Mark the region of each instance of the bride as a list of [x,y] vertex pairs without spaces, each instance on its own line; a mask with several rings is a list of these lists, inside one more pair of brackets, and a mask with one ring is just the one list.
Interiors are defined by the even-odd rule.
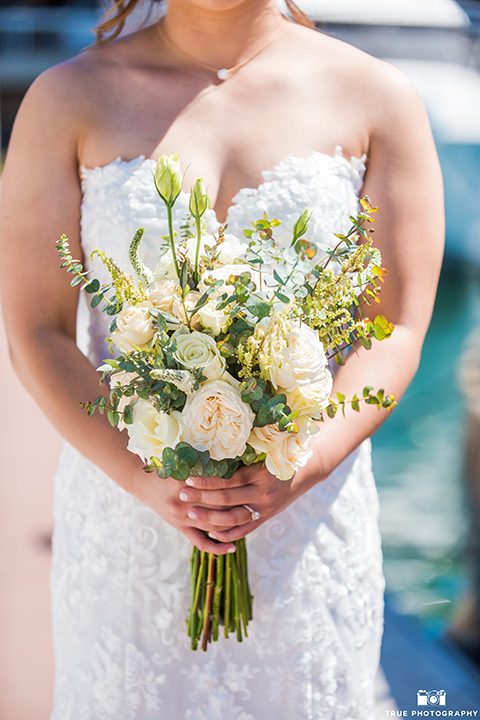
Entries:
[[[313,459],[288,482],[281,482],[257,466],[240,471],[230,480],[192,478],[185,484],[144,474],[140,459],[126,450],[126,438],[98,415],[89,418],[77,403],[98,396],[98,366],[105,356],[106,318],[96,311],[80,313],[77,348],[77,295],[60,266],[54,243],[65,232],[77,258],[101,247],[127,270],[127,246],[138,226],[146,227],[145,261],[152,264],[165,226],[164,211],[155,196],[151,173],[160,154],[179,152],[189,182],[202,175],[213,203],[205,218],[211,231],[226,221],[235,235],[264,212],[281,218],[287,227],[307,205],[312,211],[311,240],[331,244],[333,233],[349,227],[348,215],[356,212],[359,195],[367,194],[380,209],[375,224],[375,241],[390,272],[375,313],[383,313],[397,325],[392,339],[366,352],[360,347],[336,374],[334,389],[350,396],[369,383],[400,398],[416,370],[432,308],[442,253],[443,225],[442,188],[437,158],[425,113],[413,88],[397,69],[314,30],[289,1],[295,23],[282,16],[273,0],[170,0],[164,17],[129,35],[115,37],[131,10],[150,0],[118,1],[99,33],[99,42],[73,59],[42,74],[31,87],[18,114],[4,168],[1,207],[2,299],[13,362],[18,375],[66,440],[56,479],[54,550],[52,580],[56,667],[54,720],[136,719],[195,720],[365,720],[373,718],[374,687],[383,627],[383,578],[376,489],[371,471],[369,438],[386,417],[371,406],[325,423],[317,436]],[[188,570],[191,542],[207,552],[226,553],[234,549],[233,541],[247,535],[255,616],[244,644],[222,638],[204,653],[190,651],[184,627],[189,604]],[[177,221],[186,209],[186,194],[180,197]],[[245,504],[261,515],[255,521]]]

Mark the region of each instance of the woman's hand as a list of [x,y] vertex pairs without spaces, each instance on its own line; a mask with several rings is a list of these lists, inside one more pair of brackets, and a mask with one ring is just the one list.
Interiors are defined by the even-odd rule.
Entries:
[[[166,522],[181,532],[198,548],[203,551],[220,555],[235,551],[235,546],[230,542],[220,543],[208,538],[202,530],[206,529],[210,530],[214,527],[188,517],[188,512],[192,509],[192,505],[181,500],[180,494],[187,491],[191,493],[196,492],[185,484],[172,478],[161,479],[155,474],[146,474],[142,469],[135,473],[132,487],[127,488],[135,497],[151,508]],[[227,482],[217,478],[191,478],[196,482],[197,480]],[[249,514],[243,507],[244,514]],[[216,498],[219,494],[217,489]],[[214,502],[215,498],[210,501]],[[234,523],[230,522],[230,526]]]
[[[224,548],[223,543],[230,543],[244,537],[270,518],[279,513],[304,492],[307,488],[300,489],[297,475],[289,481],[281,481],[258,463],[240,468],[230,479],[215,477],[190,477],[178,493],[177,497],[195,528],[208,532],[210,538],[221,541],[222,545],[216,544],[214,552],[218,553],[219,548]],[[247,505],[260,513],[260,519],[252,521],[250,511],[243,505]]]

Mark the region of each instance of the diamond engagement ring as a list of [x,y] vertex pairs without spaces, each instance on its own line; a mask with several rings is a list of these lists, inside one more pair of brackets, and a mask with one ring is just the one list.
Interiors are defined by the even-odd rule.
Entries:
[[259,512],[253,509],[249,506],[245,504],[242,506],[244,507],[249,511],[251,516],[249,520],[254,521],[259,520],[261,516]]

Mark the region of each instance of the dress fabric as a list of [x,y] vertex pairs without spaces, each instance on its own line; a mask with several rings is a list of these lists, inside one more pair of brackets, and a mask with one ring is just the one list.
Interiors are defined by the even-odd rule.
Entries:
[[[52,584],[56,676],[55,701],[52,720],[282,720],[371,720],[374,715],[374,683],[382,640],[384,579],[378,521],[379,501],[371,466],[370,442],[366,441],[322,482],[248,536],[249,571],[255,614],[243,644],[231,636],[209,646],[207,653],[191,651],[185,624],[190,600],[189,561],[192,547],[185,537],[113,481],[69,444],[65,444],[56,476]],[[339,147],[332,156],[313,151],[307,158],[288,157],[268,173],[259,188],[240,190],[228,212],[228,232],[238,234],[265,213],[283,220],[275,236],[286,243],[294,221],[307,205],[313,212],[308,239],[331,245],[334,232],[345,232],[350,226],[348,215],[356,212],[365,169],[364,158],[347,160]],[[128,272],[128,244],[138,227],[146,228],[141,250],[146,265],[155,266],[161,237],[167,234],[166,212],[152,184],[153,160],[142,157],[129,161],[118,159],[103,167],[83,170],[82,243],[86,259],[94,248],[101,248]],[[104,339],[108,332],[108,316],[84,306],[79,314],[79,336],[83,351],[96,367],[109,355]],[[188,194],[182,193],[174,210],[176,224],[188,208]],[[207,226],[212,230],[219,226],[213,210],[206,211]],[[98,278],[108,281],[103,268],[86,260]]]

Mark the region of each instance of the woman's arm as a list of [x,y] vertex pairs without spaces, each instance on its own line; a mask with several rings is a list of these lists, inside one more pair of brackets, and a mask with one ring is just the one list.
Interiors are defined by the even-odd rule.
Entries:
[[[371,352],[360,348],[350,355],[345,366],[340,368],[335,378],[334,389],[350,397],[367,385],[383,388],[399,401],[418,368],[424,338],[430,322],[443,255],[445,226],[442,178],[436,150],[426,114],[417,93],[406,78],[395,68],[382,63],[382,85],[370,99],[377,107],[371,134],[368,169],[363,191],[380,210],[375,216],[373,240],[382,253],[382,264],[390,271],[379,297],[380,301],[364,308],[367,316],[384,315],[396,326],[390,339],[374,343]],[[321,453],[317,453],[318,472],[324,477],[363,440],[373,434],[389,415],[389,411],[378,411],[375,406],[363,405],[359,414],[350,410],[344,419],[340,413],[333,422],[327,421],[317,439]]]
[[[88,108],[91,86],[88,75],[84,78],[84,69],[66,64],[48,71],[37,80],[27,94],[16,120],[2,178],[0,220],[2,304],[12,363],[21,381],[36,400],[52,423],[69,442],[125,489],[149,505],[168,522],[178,528],[203,550],[213,551],[214,545],[196,529],[186,515],[186,508],[178,498],[179,482],[171,479],[165,480],[143,473],[141,459],[126,450],[126,433],[111,427],[105,417],[96,414],[91,417],[77,405],[81,401],[93,400],[102,392],[97,371],[77,348],[75,340],[78,291],[70,287],[68,274],[62,268],[54,245],[63,232],[69,236],[72,254],[81,259],[79,231],[81,194],[77,164],[78,148],[91,121]],[[219,552],[227,552],[229,547],[225,544]]]
[[[402,74],[391,66],[382,63],[373,90],[366,86],[364,100],[374,108],[371,128],[368,170],[363,191],[380,210],[375,216],[374,244],[380,249],[384,266],[390,271],[380,296],[380,304],[374,303],[366,309],[369,316],[383,314],[396,325],[391,339],[374,343],[370,352],[359,346],[357,353],[352,352],[335,377],[334,389],[350,398],[368,385],[381,388],[399,400],[416,372],[426,331],[431,317],[443,252],[444,234],[443,188],[437,155],[426,115],[416,92]],[[288,482],[281,482],[265,470],[254,466],[240,470],[231,481],[194,478],[194,487],[186,490],[186,501],[197,515],[200,526],[213,531],[221,541],[234,541],[277,513],[310,488],[327,477],[362,441],[372,435],[388,416],[389,411],[363,404],[359,413],[348,409],[344,418],[339,412],[333,420],[326,419],[314,441],[314,458]],[[223,514],[197,507],[197,503],[235,506]],[[241,507],[245,502],[261,512],[261,521],[251,522],[249,512]],[[223,522],[225,527],[237,524],[238,528],[221,532]]]

